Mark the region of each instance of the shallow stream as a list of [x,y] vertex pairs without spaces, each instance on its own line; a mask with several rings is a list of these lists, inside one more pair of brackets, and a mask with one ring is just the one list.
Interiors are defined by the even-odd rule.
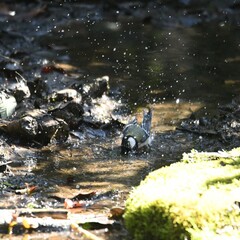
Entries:
[[150,106],[154,111],[152,131],[154,136],[152,150],[149,154],[138,156],[132,156],[122,157],[119,150],[120,136],[92,138],[84,139],[77,144],[61,151],[57,154],[49,155],[47,160],[37,164],[38,168],[49,178],[63,181],[69,174],[74,176],[75,187],[91,189],[116,189],[127,191],[134,186],[151,170],[170,163],[180,159],[183,152],[193,148],[202,149],[218,149],[222,147],[218,142],[205,142],[202,136],[173,131],[182,120],[192,115],[201,116],[214,114],[218,106],[228,102],[239,93],[240,81],[239,77],[240,73],[239,63],[240,35],[236,29],[227,25],[211,25],[191,28],[157,29],[152,26],[129,21],[125,22],[104,22],[98,23],[90,21],[84,24],[77,21],[72,21],[67,24],[54,30],[50,35],[41,40],[43,45],[56,49],[51,57],[57,62],[63,62],[75,66],[81,74],[81,79],[98,77],[105,75],[109,75],[112,94],[120,101],[127,104],[132,114],[137,116],[140,121],[143,107]]
[[[97,78],[105,75],[109,76],[111,96],[126,107],[125,111],[141,121],[143,107],[151,107],[153,111],[152,133],[153,137],[152,148],[149,154],[121,156],[120,152],[121,132],[111,135],[91,133],[62,145],[52,146],[47,146],[23,160],[25,165],[19,169],[28,167],[29,172],[35,173],[35,182],[37,176],[46,180],[49,190],[62,197],[74,196],[81,191],[89,192],[94,191],[100,192],[115,191],[111,199],[107,198],[98,205],[99,211],[116,206],[124,206],[124,202],[133,186],[137,186],[144,177],[151,171],[160,167],[168,165],[181,159],[182,153],[187,152],[194,148],[200,150],[216,151],[225,148],[224,143],[216,139],[191,133],[184,132],[175,129],[183,119],[193,116],[210,116],[214,114],[218,107],[231,101],[233,97],[238,95],[240,90],[240,70],[239,65],[240,57],[240,32],[235,28],[223,24],[189,28],[177,28],[157,29],[152,26],[130,21],[97,23],[93,21],[83,23],[79,21],[71,21],[66,24],[53,30],[48,36],[43,36],[40,40],[42,46],[51,50],[39,53],[44,57],[57,63],[63,63],[76,68],[77,76],[80,80]],[[111,239],[122,238],[119,232],[114,236],[105,237]]]

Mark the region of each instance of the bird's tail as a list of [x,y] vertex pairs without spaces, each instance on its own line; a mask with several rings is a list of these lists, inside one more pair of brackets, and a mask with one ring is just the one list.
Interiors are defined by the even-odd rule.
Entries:
[[145,111],[144,110],[143,115],[142,126],[141,124],[142,128],[144,128],[148,134],[150,134],[151,125],[152,121],[152,110],[149,108],[147,112]]

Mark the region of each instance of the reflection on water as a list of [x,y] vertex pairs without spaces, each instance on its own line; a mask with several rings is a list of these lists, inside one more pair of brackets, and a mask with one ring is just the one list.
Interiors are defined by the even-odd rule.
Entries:
[[83,73],[83,77],[98,77],[104,75],[109,75],[112,88],[126,88],[122,92],[124,99],[131,105],[135,105],[140,106],[149,103],[164,102],[173,100],[178,101],[202,102],[207,106],[215,106],[219,103],[229,101],[233,95],[239,92],[239,74],[240,70],[238,67],[239,42],[240,32],[228,26],[210,26],[182,29],[156,29],[151,26],[146,26],[129,22],[127,23],[114,23],[110,22],[98,23],[92,22],[85,24],[75,22],[56,30],[47,40],[47,43],[67,47],[67,50],[56,51],[60,62],[64,55],[69,56],[69,63],[78,67]]
[[[146,26],[134,23],[117,23],[107,22],[101,23],[89,22],[85,24],[72,22],[67,25],[55,30],[48,38],[42,39],[42,43],[54,46],[56,54],[53,58],[57,61],[67,62],[77,67],[82,74],[82,78],[93,78],[109,74],[111,88],[115,94],[119,94],[122,101],[126,102],[139,117],[138,108],[150,105],[154,111],[153,126],[154,138],[152,151],[149,155],[121,157],[119,152],[120,136],[117,136],[113,139],[100,139],[82,142],[75,148],[64,149],[62,153],[53,151],[53,155],[39,165],[39,170],[56,182],[64,184],[69,175],[74,176],[74,187],[103,189],[110,188],[124,189],[135,185],[151,170],[180,159],[183,152],[201,146],[206,149],[208,146],[202,137],[179,132],[174,134],[166,131],[175,129],[180,120],[203,108],[203,113],[210,111],[220,104],[230,101],[234,95],[239,94],[240,78],[239,57],[240,47],[239,42],[240,32],[229,26],[210,26],[181,29],[156,29],[151,26]],[[49,169],[54,170],[56,174],[51,173]],[[66,48],[59,48],[55,46],[63,46]],[[216,149],[220,146],[216,145]]]

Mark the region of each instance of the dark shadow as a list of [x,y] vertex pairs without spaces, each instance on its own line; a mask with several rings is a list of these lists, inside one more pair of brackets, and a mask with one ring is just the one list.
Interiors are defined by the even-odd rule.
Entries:
[[240,178],[240,174],[236,175],[234,175],[231,177],[220,178],[222,177],[217,178],[213,179],[215,180],[207,181],[206,185],[208,186],[206,187],[210,187],[212,185],[224,184],[225,185],[233,183],[234,180],[239,180]]

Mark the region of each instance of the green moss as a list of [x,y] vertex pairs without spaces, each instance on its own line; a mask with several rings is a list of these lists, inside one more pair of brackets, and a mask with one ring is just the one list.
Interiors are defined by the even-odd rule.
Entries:
[[147,178],[136,188],[132,192],[126,203],[126,212],[124,216],[126,226],[135,239],[161,239],[165,240],[186,239],[220,239],[220,237],[226,237],[223,239],[235,239],[240,238],[240,218],[239,207],[235,203],[240,201],[240,149],[235,149],[229,152],[217,153],[199,153],[193,150],[189,155],[184,154],[182,162],[176,163],[168,167],[164,167],[149,174]]

